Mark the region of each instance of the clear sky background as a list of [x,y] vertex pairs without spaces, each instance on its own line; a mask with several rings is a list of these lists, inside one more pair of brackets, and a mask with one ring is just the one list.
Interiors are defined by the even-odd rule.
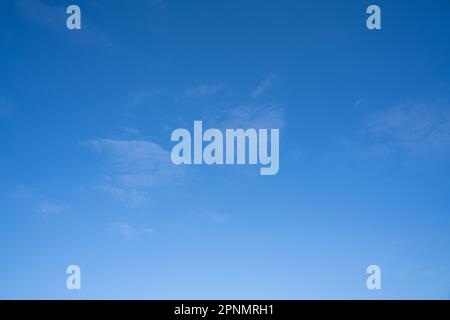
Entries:
[[[12,0],[0,2],[0,298],[168,298],[189,299],[244,298],[291,299],[314,298],[450,298],[450,1],[274,1],[270,0],[186,1],[91,1]],[[170,162],[171,131],[183,127],[192,130],[193,120],[203,120],[205,127],[255,127],[280,128],[280,172],[274,176],[260,176],[258,166],[175,166]],[[382,31],[369,31],[366,27],[366,7],[372,3],[382,7]],[[66,290],[66,266],[77,263],[82,269],[82,291]],[[82,7],[82,31],[66,30],[66,7],[72,3]],[[366,268],[375,263],[382,269],[382,291],[366,289]]]

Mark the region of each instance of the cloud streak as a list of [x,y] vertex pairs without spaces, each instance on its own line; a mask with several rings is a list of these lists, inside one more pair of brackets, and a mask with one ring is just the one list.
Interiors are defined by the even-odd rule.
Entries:
[[142,205],[150,200],[150,189],[178,180],[181,174],[181,169],[172,165],[170,158],[170,153],[155,143],[143,140],[126,140],[99,139],[87,141],[86,145],[101,154],[106,156],[107,164],[105,168],[106,175],[103,181],[96,188],[96,189],[107,193],[131,207],[137,207]]
[[238,106],[224,109],[214,115],[207,117],[207,121],[216,127],[224,129],[227,128],[241,128],[245,129],[252,128],[276,128],[280,129],[284,128],[286,124],[285,117],[285,112],[284,108],[277,104],[260,104],[256,105],[250,104],[244,104]]
[[185,91],[184,96],[184,97],[193,98],[206,98],[211,97],[219,93],[224,90],[224,86],[221,84],[202,84],[197,86],[189,88]]
[[39,212],[45,215],[50,214],[55,214],[63,212],[67,210],[67,208],[66,206],[54,203],[49,203],[51,202],[43,201],[45,202],[40,203],[38,207],[38,212]]
[[415,153],[446,153],[450,151],[450,105],[448,101],[441,102],[427,103],[412,102],[401,104],[383,111],[370,115],[365,123],[367,129],[372,138],[385,140],[390,145]]
[[40,25],[42,26],[55,28],[59,26],[65,27],[66,12],[64,7],[57,6],[51,6],[41,1],[35,0],[20,0],[16,2],[17,8],[20,15],[23,19],[30,23]]
[[127,238],[134,238],[138,237],[151,235],[155,233],[154,229],[150,228],[144,228],[131,226],[130,224],[123,222],[113,222],[108,224],[108,226],[110,230],[119,234]]
[[60,213],[68,210],[70,208],[67,205],[50,201],[46,197],[35,190],[27,186],[23,185],[19,185],[14,191],[10,193],[10,196],[17,200],[19,200],[22,202],[29,202],[34,206],[34,210],[39,213],[43,215],[47,215]]
[[276,78],[275,75],[271,74],[272,75],[265,76],[264,78],[251,93],[251,95],[253,98],[257,98],[261,96],[268,90],[272,87],[273,83],[273,82]]

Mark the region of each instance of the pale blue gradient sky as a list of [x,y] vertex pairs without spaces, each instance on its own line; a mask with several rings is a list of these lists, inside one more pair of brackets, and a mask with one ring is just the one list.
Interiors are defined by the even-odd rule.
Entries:
[[[65,27],[65,9],[72,1],[1,1],[0,7],[0,298],[255,298],[450,298],[450,40],[450,1],[375,1],[382,9],[382,31],[369,31],[365,26],[367,1],[168,1],[75,1],[82,9],[82,31],[70,32]],[[179,127],[191,128],[195,119],[210,127],[281,127],[280,173],[275,176],[260,176],[258,167],[217,166],[175,167],[170,163],[170,132]],[[82,269],[82,291],[66,291],[66,266],[77,263]],[[366,290],[366,266],[377,263],[382,269],[382,291]]]

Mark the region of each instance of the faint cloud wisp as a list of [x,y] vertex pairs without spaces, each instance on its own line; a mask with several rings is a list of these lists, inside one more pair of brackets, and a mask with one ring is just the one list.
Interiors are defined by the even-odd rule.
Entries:
[[227,108],[211,116],[207,117],[207,121],[220,128],[241,128],[245,129],[250,128],[274,128],[281,129],[285,127],[285,113],[284,108],[277,104],[260,104],[258,105],[240,105],[236,107]]
[[401,148],[407,151],[422,154],[437,153],[447,153],[450,149],[450,106],[447,100],[446,102],[426,103],[404,103],[380,112],[370,115],[365,124],[367,129],[371,136],[377,139],[384,139],[389,145]]
[[25,185],[19,185],[14,191],[10,193],[10,196],[14,198],[23,202],[28,202],[32,204],[34,208],[34,210],[43,215],[46,215],[60,213],[68,210],[69,206],[65,204],[57,203],[47,200],[45,196],[33,189]]
[[273,82],[276,78],[276,76],[272,74],[271,75],[265,76],[261,83],[259,83],[255,89],[251,92],[251,96],[254,98],[257,98],[263,95],[266,91],[272,87],[273,83]]
[[96,189],[107,193],[122,202],[131,207],[137,207],[142,205],[150,200],[150,189],[170,182],[175,182],[180,178],[182,169],[171,165],[170,158],[170,153],[155,143],[143,140],[126,140],[98,139],[85,142],[87,146],[106,156],[107,162],[105,169],[105,175],[103,181],[97,185]]
[[131,226],[130,224],[123,222],[113,222],[108,224],[108,228],[112,231],[121,235],[127,238],[134,238],[149,235],[155,234],[155,230],[151,228],[143,228]]
[[202,84],[197,86],[189,88],[185,91],[184,96],[184,97],[193,98],[205,98],[213,96],[224,90],[224,86],[221,84]]

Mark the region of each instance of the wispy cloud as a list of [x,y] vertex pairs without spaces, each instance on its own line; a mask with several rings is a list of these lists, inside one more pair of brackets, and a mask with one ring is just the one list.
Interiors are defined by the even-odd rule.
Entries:
[[132,207],[137,207],[151,200],[149,189],[165,184],[169,181],[176,181],[180,178],[181,172],[181,168],[173,166],[170,160],[170,153],[155,143],[143,140],[124,140],[99,139],[87,141],[86,145],[106,156],[107,162],[105,169],[105,176],[102,182],[95,188],[108,193],[117,199]]
[[108,194],[117,200],[125,204],[130,207],[138,207],[143,205],[147,203],[151,200],[151,196],[149,192],[145,190],[138,188],[132,188],[120,185],[120,183],[108,182],[103,182],[96,185],[95,188],[98,191]]
[[220,128],[278,128],[280,129],[285,127],[285,113],[284,108],[277,104],[261,104],[257,105],[242,105],[230,108],[226,108],[215,114],[207,117],[207,121]]
[[31,23],[48,27],[56,27],[61,26],[62,29],[65,25],[66,15],[65,8],[61,6],[53,6],[49,5],[44,2],[37,0],[19,0],[16,2],[18,11],[22,18]]
[[195,210],[191,210],[186,213],[185,216],[186,218],[193,219],[210,223],[219,224],[223,224],[227,222],[230,218],[231,217],[229,214],[225,214],[217,211],[213,211],[208,209],[207,210],[200,208],[195,208]]
[[48,200],[48,198],[34,189],[24,185],[19,185],[15,190],[10,193],[10,196],[18,200],[31,203],[35,210],[37,212],[44,215],[54,214],[63,212],[69,209],[68,205]]
[[38,205],[38,212],[46,215],[49,214],[54,214],[63,212],[67,210],[67,206],[59,204],[53,203],[46,201],[42,202]]
[[10,193],[10,195],[14,198],[22,200],[29,200],[37,198],[38,196],[37,192],[33,189],[27,186],[23,185],[19,185],[15,190]]
[[88,141],[88,145],[100,152],[106,154],[110,162],[110,169],[123,184],[130,187],[149,187],[157,185],[165,181],[168,176],[174,174],[170,159],[170,153],[155,143],[143,140],[125,140],[100,139]]
[[355,100],[353,104],[354,107],[358,108],[363,106],[366,105],[366,100],[361,98],[356,100]]
[[388,145],[406,150],[406,151],[418,153],[443,152],[450,152],[450,104],[447,100],[438,102],[426,103],[413,102],[403,103],[383,111],[370,115],[365,123],[367,129],[372,138],[384,140]]
[[134,238],[144,236],[151,235],[155,233],[155,230],[151,228],[144,228],[131,226],[130,224],[123,222],[113,222],[108,224],[108,228],[112,231],[117,233],[125,237],[130,238]]
[[218,223],[224,223],[226,221],[227,215],[221,213],[215,212],[211,212],[207,214],[207,218],[213,222]]
[[123,126],[123,131],[127,134],[133,136],[141,136],[141,134],[139,130],[133,127],[129,126],[125,126],[124,128]]
[[251,95],[253,98],[257,98],[263,95],[266,91],[272,87],[273,83],[276,79],[276,76],[272,74],[269,75],[264,77],[262,81],[257,85],[251,93]]
[[224,85],[220,84],[200,84],[202,85],[195,86],[187,89],[184,94],[184,97],[193,98],[205,98],[213,96],[219,93],[225,89]]

